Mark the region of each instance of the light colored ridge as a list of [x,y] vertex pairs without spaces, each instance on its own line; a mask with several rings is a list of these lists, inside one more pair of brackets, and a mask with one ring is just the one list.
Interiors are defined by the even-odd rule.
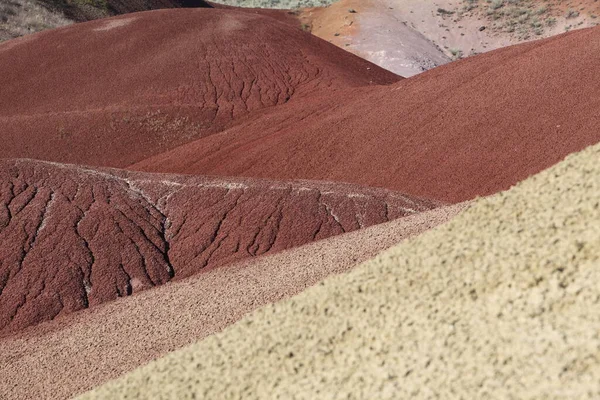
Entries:
[[261,309],[226,330],[139,369],[88,394],[81,398],[193,398],[213,399],[318,398],[326,399],[516,398],[520,399],[593,398],[600,397],[600,306],[600,223],[600,145],[596,145],[525,181],[506,192],[481,200],[449,223],[392,248],[345,275],[331,277],[291,299]]

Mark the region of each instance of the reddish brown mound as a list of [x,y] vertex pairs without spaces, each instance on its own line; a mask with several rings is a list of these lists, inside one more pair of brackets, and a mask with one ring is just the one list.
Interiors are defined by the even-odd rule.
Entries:
[[348,91],[312,102],[290,102],[244,125],[192,143],[132,166],[139,170],[251,176],[259,177],[319,179],[350,182],[399,190],[421,196],[455,202],[497,192],[559,161],[566,155],[600,140],[600,81],[597,76],[600,59],[600,27],[568,33],[548,39],[503,49],[446,65],[389,86]]
[[109,166],[124,166],[198,138],[203,137],[239,122],[252,113],[317,93],[351,87],[394,82],[400,78],[288,24],[253,12],[204,8],[150,11],[74,25],[13,40],[0,44],[0,128],[3,144],[0,154],[2,158],[22,157]]
[[436,204],[422,200],[414,200],[393,192],[347,185],[304,182],[295,183],[143,174],[112,170],[101,171],[37,161],[19,160],[0,162],[0,331],[9,332],[161,284],[240,259],[278,251],[433,208]]

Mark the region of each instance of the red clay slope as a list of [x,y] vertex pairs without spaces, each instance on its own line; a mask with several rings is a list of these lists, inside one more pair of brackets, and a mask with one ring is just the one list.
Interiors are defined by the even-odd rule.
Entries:
[[300,181],[293,183],[266,181],[143,174],[116,170],[94,170],[68,165],[26,160],[0,161],[0,301],[0,332],[12,332],[31,325],[158,285],[245,258],[275,252],[433,208],[438,204],[429,201],[415,200],[387,190],[363,188],[352,185]]
[[317,93],[335,91],[342,88],[396,82],[399,77],[290,25],[251,11],[203,8],[149,11],[89,22],[27,36],[0,44],[0,136],[2,143],[0,158],[29,158],[107,166],[124,166],[243,121],[248,114]]
[[239,127],[192,143],[132,166],[138,170],[279,178],[298,178],[342,181],[389,188],[424,197],[456,202],[499,191],[559,161],[566,155],[600,141],[600,80],[597,75],[600,62],[600,27],[569,33],[545,40],[502,49],[446,65],[389,86],[352,91],[311,102],[291,102]]

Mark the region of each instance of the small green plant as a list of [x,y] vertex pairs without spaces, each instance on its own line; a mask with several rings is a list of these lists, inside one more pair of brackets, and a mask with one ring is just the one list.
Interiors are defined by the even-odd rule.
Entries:
[[504,6],[504,0],[492,0],[490,4],[490,6],[492,10],[496,10]]
[[529,18],[529,15],[527,14],[523,14],[517,18],[517,22],[521,24],[523,24],[527,22]]
[[574,18],[578,17],[580,13],[578,11],[571,9],[569,9],[566,14],[565,17],[567,19]]
[[465,12],[471,11],[476,8],[478,7],[477,2],[477,0],[467,0],[467,4],[463,6],[463,7],[462,11]]
[[534,18],[530,23],[532,28],[540,28],[542,27],[542,23],[538,20],[540,19]]
[[452,55],[454,59],[458,59],[462,58],[463,53],[462,50],[455,48],[448,49]]
[[447,10],[443,8],[438,8],[437,11],[438,14],[446,15],[450,15],[454,14],[454,11]]
[[107,0],[71,0],[66,2],[69,3],[80,6],[90,6],[99,9],[105,12],[108,8]]

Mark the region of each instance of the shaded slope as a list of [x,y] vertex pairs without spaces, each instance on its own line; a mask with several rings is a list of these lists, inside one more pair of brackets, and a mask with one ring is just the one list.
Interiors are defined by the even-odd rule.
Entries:
[[108,166],[124,166],[197,138],[204,137],[242,120],[252,113],[316,93],[335,91],[341,88],[389,83],[400,78],[338,48],[287,24],[253,12],[204,8],[200,9],[158,10],[89,22],[28,36],[0,44],[0,136],[3,142],[0,158],[21,157]]
[[452,221],[395,247],[346,274],[331,278],[291,299],[259,310],[226,330],[189,347],[173,353],[81,398],[127,397],[180,398],[195,395],[206,399],[259,398],[416,398],[517,398],[522,399],[597,398],[600,394],[599,378],[600,280],[600,209],[598,201],[600,190],[600,145],[596,145],[525,181],[509,191],[479,201]]
[[272,255],[243,261],[230,267],[220,268],[186,280],[166,285],[40,325],[0,341],[0,397],[14,399],[68,398],[119,376],[171,351],[219,331],[258,307],[298,293],[332,273],[343,272],[403,239],[420,233],[449,219],[462,209],[464,205],[440,208],[312,243]]
[[36,323],[111,300],[241,259],[278,251],[433,208],[435,203],[413,199],[388,191],[337,184],[302,182],[294,183],[125,173],[117,170],[102,171],[34,161],[3,161],[0,166],[0,331],[14,331]]
[[49,9],[54,10],[63,14],[74,21],[81,22],[118,15],[143,11],[158,9],[187,7],[194,8],[209,8],[213,6],[208,2],[203,0],[102,0],[80,1],[58,0],[36,0],[41,4],[45,5]]
[[299,178],[344,181],[399,190],[425,197],[449,201],[459,201],[497,192],[555,163],[568,154],[600,140],[600,82],[597,78],[597,67],[600,60],[600,27],[568,33],[549,39],[506,48],[442,66],[389,86],[354,90],[309,103],[295,104],[291,102],[237,128],[189,144],[132,166],[141,170],[284,178]]

